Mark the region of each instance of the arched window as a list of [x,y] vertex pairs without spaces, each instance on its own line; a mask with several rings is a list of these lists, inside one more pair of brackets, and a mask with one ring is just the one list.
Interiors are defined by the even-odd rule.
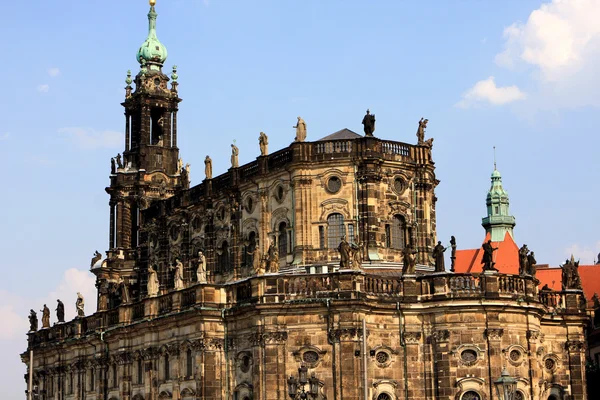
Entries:
[[328,245],[328,249],[336,249],[340,243],[341,239],[345,234],[344,223],[344,219],[342,214],[334,213],[329,215],[327,219],[328,227],[327,231]]
[[169,356],[170,355],[166,354],[164,356],[164,379],[165,381],[170,380],[170,363]]
[[386,239],[386,243],[390,248],[395,249],[403,249],[407,241],[406,238],[406,225],[405,220],[401,215],[396,215],[391,222],[388,229],[386,226],[386,235],[388,236]]
[[467,391],[461,396],[461,400],[481,400],[481,397],[477,392],[473,391]]
[[143,364],[141,356],[137,361],[137,383],[139,384],[143,384]]
[[245,265],[251,265],[253,260],[253,256],[252,254],[257,244],[256,236],[256,232],[252,231],[251,231],[248,236],[248,243],[244,252],[244,255]]
[[217,270],[220,272],[224,272],[229,270],[229,250],[227,241],[224,241],[221,247],[218,252],[218,266]]
[[288,250],[287,229],[287,225],[285,222],[281,222],[279,225],[278,231],[279,235],[278,240],[278,249],[280,257],[282,257],[288,254]]
[[188,349],[186,353],[186,375],[189,379],[190,378],[193,376],[193,361],[192,350],[190,349]]

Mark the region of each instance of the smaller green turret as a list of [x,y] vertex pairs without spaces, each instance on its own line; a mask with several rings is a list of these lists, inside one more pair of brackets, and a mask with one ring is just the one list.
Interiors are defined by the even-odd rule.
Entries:
[[486,200],[487,210],[487,217],[482,219],[482,226],[486,229],[486,234],[489,233],[493,242],[498,242],[503,241],[507,231],[514,239],[513,233],[513,229],[516,224],[514,216],[510,215],[509,208],[509,200],[508,193],[503,189],[501,175],[499,171],[495,169],[491,175],[491,186],[488,192]]
[[167,57],[167,48],[158,40],[156,32],[156,21],[158,15],[155,10],[155,0],[150,0],[150,10],[148,14],[149,26],[149,30],[148,35],[145,41],[141,46],[137,53],[137,59],[141,66],[145,63],[147,68],[152,71],[160,71]]

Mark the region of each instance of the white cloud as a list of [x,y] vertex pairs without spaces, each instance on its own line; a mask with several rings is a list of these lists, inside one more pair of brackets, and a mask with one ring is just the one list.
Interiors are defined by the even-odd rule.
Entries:
[[516,86],[497,87],[493,75],[487,79],[479,81],[471,88],[464,93],[461,101],[455,105],[462,108],[466,108],[476,104],[487,103],[494,105],[503,105],[512,102],[525,99],[526,95]]
[[[90,315],[96,311],[96,299],[95,276],[88,271],[72,268],[64,272],[63,279],[55,290],[49,293],[45,300],[45,304],[52,310],[56,309],[57,299],[60,299],[65,305],[65,320],[68,321],[72,319],[76,316],[75,302],[77,297],[77,292],[81,292],[85,300],[85,307],[86,315]],[[53,310],[52,315],[56,316]],[[51,320],[55,320],[53,317]]]
[[60,69],[55,67],[48,69],[48,75],[51,77],[56,77],[60,75]]
[[88,128],[72,127],[66,127],[58,130],[58,132],[68,137],[77,143],[81,148],[115,148],[120,146],[123,140],[121,132],[107,130],[100,132]]
[[38,92],[43,93],[47,93],[49,91],[50,87],[48,84],[39,84],[37,88]]
[[598,252],[600,251],[600,240],[595,245],[589,246],[587,245],[573,244],[566,248],[563,252],[566,258],[570,258],[572,254],[576,260],[580,260],[581,265],[589,265],[594,263],[594,261],[597,261]]

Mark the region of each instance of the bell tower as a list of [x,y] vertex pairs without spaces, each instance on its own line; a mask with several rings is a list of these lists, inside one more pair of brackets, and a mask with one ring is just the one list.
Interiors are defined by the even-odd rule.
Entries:
[[141,210],[147,208],[153,200],[170,198],[179,189],[189,187],[188,178],[181,166],[177,144],[177,119],[178,105],[181,100],[178,96],[177,69],[173,67],[170,79],[162,70],[167,57],[167,49],[157,38],[155,0],[150,0],[148,36],[139,49],[136,58],[141,68],[135,77],[128,71],[125,90],[125,100],[122,104],[125,110],[125,136],[124,151],[111,160],[110,186],[106,190],[110,197],[110,226],[108,259],[102,268],[92,271],[98,276],[97,283],[99,291],[98,310],[114,307],[112,296],[103,296],[103,292],[114,291],[114,285],[122,285],[124,281],[134,292],[139,284],[136,268],[140,230],[142,225]]
[[513,233],[513,229],[516,224],[514,216],[510,215],[509,206],[509,199],[508,194],[503,187],[501,174],[498,170],[494,169],[491,178],[491,185],[486,198],[487,216],[482,219],[482,226],[486,229],[486,234],[489,233],[492,241],[497,242],[503,241],[507,231],[514,239]]

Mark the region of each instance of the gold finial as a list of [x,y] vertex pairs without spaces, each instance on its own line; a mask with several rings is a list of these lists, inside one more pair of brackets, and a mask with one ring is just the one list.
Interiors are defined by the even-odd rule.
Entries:
[[149,0],[150,7],[151,6],[155,6],[156,2],[156,0]]

